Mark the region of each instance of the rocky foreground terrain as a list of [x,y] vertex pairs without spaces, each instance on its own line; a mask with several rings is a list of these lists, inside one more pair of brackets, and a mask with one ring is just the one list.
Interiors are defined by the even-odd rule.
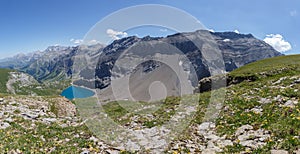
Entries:
[[[226,89],[225,101],[212,106],[220,110],[218,116],[213,119],[205,119],[204,115],[208,109],[211,92],[205,92],[186,97],[199,97],[199,108],[188,128],[162,150],[166,153],[263,153],[279,154],[300,153],[300,73],[299,66],[300,56],[285,56],[261,61],[247,65],[228,74],[228,78],[239,81],[229,85]],[[156,148],[165,143],[159,138],[163,137],[156,131],[162,129],[162,125],[174,115],[179,104],[179,97],[169,97],[158,110],[152,113],[142,115],[127,111],[115,102],[107,103],[103,107],[107,115],[124,127],[130,129],[138,135],[152,132],[157,140],[150,142],[146,142],[144,147],[129,142],[119,146],[112,146],[93,134],[86,125],[85,119],[81,116],[73,102],[57,96],[32,96],[0,94],[0,153],[156,153]],[[153,106],[146,104],[141,110],[151,109]],[[127,149],[124,147],[132,147]]]
[[0,97],[0,149],[1,153],[77,153],[84,152],[82,153],[96,152],[100,153],[109,152],[113,149],[93,136],[84,125],[84,122],[76,114],[76,106],[71,102],[64,98],[52,98],[34,97],[16,96],[12,97],[10,96]]

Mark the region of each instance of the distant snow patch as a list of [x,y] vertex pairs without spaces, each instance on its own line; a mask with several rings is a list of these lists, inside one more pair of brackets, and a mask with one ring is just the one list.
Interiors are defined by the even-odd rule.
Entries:
[[239,34],[241,33],[237,30],[234,30],[235,33]]
[[214,29],[210,29],[207,31],[214,32],[215,32]]
[[230,42],[232,40],[228,39],[224,39],[223,42]]

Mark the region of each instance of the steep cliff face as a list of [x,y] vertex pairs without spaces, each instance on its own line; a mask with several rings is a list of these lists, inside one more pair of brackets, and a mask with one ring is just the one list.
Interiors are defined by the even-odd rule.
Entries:
[[[244,65],[258,60],[282,55],[263,41],[257,39],[250,34],[238,34],[234,32],[212,32],[201,30],[189,33],[180,33],[168,36],[164,38],[160,38],[144,37],[145,38],[130,37],[117,40],[105,48],[100,56],[95,72],[96,76],[96,87],[101,89],[107,87],[110,83],[110,79],[114,65],[119,56],[124,53],[126,49],[137,48],[145,52],[147,56],[153,56],[147,51],[155,46],[157,50],[164,50],[166,54],[172,54],[172,49],[168,46],[164,46],[163,44],[169,44],[175,47],[183,53],[189,60],[194,68],[199,80],[205,77],[211,76],[211,71],[209,67],[217,65],[225,67],[224,70],[228,72]],[[124,63],[122,68],[117,68],[123,71],[123,75],[128,74],[128,71],[132,69],[129,61],[128,64]],[[145,55],[132,55],[130,60],[142,59]],[[212,59],[217,52],[213,50],[218,50],[222,56],[215,56],[218,57],[222,57],[222,59]],[[145,65],[140,69],[146,70],[149,66]],[[140,44],[147,44],[147,46],[139,47]]]

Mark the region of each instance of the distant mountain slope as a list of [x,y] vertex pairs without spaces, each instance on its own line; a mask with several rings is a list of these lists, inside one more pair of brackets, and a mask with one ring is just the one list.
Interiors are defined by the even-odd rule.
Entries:
[[26,72],[34,77],[39,81],[59,80],[62,79],[70,78],[72,74],[72,68],[75,54],[78,56],[83,55],[90,56],[90,58],[94,57],[98,57],[98,56],[104,46],[100,44],[95,44],[97,45],[85,46],[66,47],[60,46],[52,46],[48,47],[45,51],[40,51],[27,54],[20,54],[13,57],[1,60],[0,64],[0,68],[7,68],[16,69],[20,71]]
[[4,68],[17,69],[21,68],[35,61],[39,58],[40,58],[43,53],[44,52],[38,51],[35,52],[26,54],[21,53],[16,55],[15,56],[3,59],[0,60],[0,68]]

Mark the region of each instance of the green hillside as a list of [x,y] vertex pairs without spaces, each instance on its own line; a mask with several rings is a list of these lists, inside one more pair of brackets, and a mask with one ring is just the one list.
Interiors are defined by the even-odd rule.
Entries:
[[299,64],[300,66],[300,55],[288,55],[286,56],[280,56],[266,59],[251,63],[235,70],[230,73],[230,76],[238,77],[245,76],[254,76],[252,75],[259,77],[272,75],[281,74],[285,72],[290,73],[295,73],[300,71]]
[[9,72],[11,72],[11,70],[4,69],[0,69],[0,93],[7,93],[7,91],[6,84],[9,78]]

